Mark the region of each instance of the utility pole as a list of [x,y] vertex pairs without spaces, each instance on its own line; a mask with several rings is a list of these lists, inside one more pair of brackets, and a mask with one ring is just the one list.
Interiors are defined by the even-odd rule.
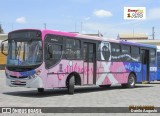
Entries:
[[1,29],[2,31],[1,27],[2,28],[0,23],[0,33],[2,33]]
[[154,26],[152,28],[152,33],[153,41],[155,37]]
[[82,21],[81,24],[81,32],[82,34],[83,23]]
[[12,32],[14,27],[13,23],[12,22],[11,26]]
[[46,30],[46,23],[44,23],[44,27]]
[[75,33],[77,30],[77,23],[75,21]]

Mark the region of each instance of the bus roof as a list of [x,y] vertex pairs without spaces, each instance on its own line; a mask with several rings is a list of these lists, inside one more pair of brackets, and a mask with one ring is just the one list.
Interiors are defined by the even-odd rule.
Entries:
[[[120,43],[124,44],[128,45],[127,44],[129,45],[140,46],[146,47],[157,48],[156,46],[148,44],[142,44],[133,42],[129,42],[125,40],[123,41],[121,40],[109,39],[101,37],[92,36],[88,35],[85,35],[77,33],[66,32],[57,30],[39,30],[42,32],[42,37],[43,39],[45,35],[48,34],[52,34],[64,36],[73,37],[81,38],[86,39],[95,40],[102,41],[106,41],[116,43]],[[18,29],[20,30],[11,31],[13,32],[23,30],[38,30],[40,29]]]
[[42,32],[47,33],[52,33],[52,34],[65,36],[74,37],[86,39],[97,40],[102,41],[106,41],[115,43],[119,43],[126,44],[127,46],[127,44],[131,45],[140,46],[147,47],[156,48],[156,46],[148,44],[142,44],[133,42],[129,42],[124,40],[123,42],[122,40],[108,39],[106,38],[93,36],[80,34],[78,33],[79,34],[75,33],[66,32],[54,30],[41,30]]
[[135,46],[133,45],[137,46],[148,47],[157,49],[158,48],[154,45],[146,44],[144,44],[133,42],[121,41],[119,41],[121,42],[119,43],[132,45]]

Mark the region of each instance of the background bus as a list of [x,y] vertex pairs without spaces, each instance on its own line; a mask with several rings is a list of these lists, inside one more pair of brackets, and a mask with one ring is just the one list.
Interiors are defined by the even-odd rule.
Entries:
[[[101,87],[109,87],[115,84],[120,84],[124,87],[128,87],[131,88],[135,87],[135,83],[140,83],[145,81],[149,82],[157,79],[156,47],[151,45],[133,43],[124,41],[111,40],[105,41],[103,38],[83,35],[65,32],[48,30],[43,30],[25,29],[23,30],[18,30],[8,33],[8,53],[6,67],[6,77],[7,85],[12,86],[19,86],[37,88],[39,92],[43,92],[44,89],[57,88],[67,87],[70,94],[74,94],[74,85],[97,85]],[[2,53],[3,51],[4,43],[2,45]]]

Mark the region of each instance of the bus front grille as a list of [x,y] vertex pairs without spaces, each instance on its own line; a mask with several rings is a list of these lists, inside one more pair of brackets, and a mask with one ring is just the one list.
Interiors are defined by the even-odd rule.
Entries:
[[11,78],[27,78],[29,76],[19,76],[21,77],[12,76],[10,75]]
[[12,80],[11,83],[13,85],[20,85],[25,86],[26,84],[26,82],[22,81]]

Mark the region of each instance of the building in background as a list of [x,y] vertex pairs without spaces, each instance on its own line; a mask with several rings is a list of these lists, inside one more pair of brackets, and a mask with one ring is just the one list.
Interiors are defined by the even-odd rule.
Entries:
[[145,44],[149,44],[153,45],[160,46],[160,39],[157,39],[159,38],[152,40],[154,39],[148,39],[148,36],[144,33],[134,33],[130,34],[126,33],[127,34],[118,34],[117,39],[119,40],[123,40],[133,42],[141,43]]
[[160,46],[160,39],[154,39],[156,40],[149,39],[147,40],[129,40],[127,41],[133,42],[147,44],[152,44],[150,45]]
[[134,33],[130,34],[126,33],[127,34],[118,34],[118,35],[117,39],[122,40],[148,40],[148,36],[146,34],[142,33]]
[[0,40],[4,40],[8,38],[8,36],[7,38],[8,34],[0,34]]

